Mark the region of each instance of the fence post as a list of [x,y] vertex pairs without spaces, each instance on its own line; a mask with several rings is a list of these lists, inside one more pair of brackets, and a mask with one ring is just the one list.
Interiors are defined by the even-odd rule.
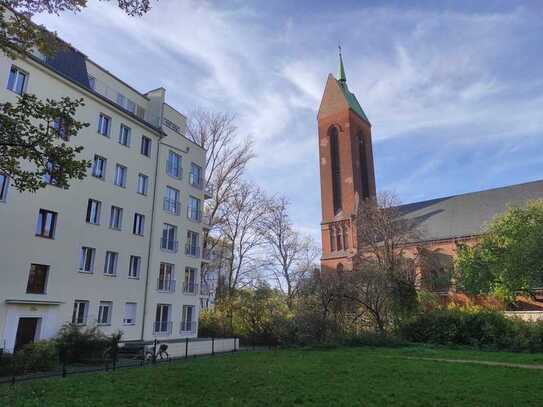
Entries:
[[215,343],[215,339],[213,336],[212,338],[212,355],[215,355],[215,349],[214,345]]
[[152,362],[154,365],[156,362],[156,353],[157,343],[158,343],[157,339],[154,339],[153,345],[153,349]]
[[186,338],[185,343],[185,358],[188,358],[188,352],[189,342],[189,338]]
[[62,363],[62,377],[65,378],[67,374],[66,366],[66,362],[65,358],[63,358]]
[[233,354],[236,350],[236,339],[234,336],[233,341],[234,339],[234,344],[232,352]]

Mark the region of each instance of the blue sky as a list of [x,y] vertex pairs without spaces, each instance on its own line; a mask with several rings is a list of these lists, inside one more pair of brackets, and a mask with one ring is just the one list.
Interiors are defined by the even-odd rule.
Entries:
[[273,194],[284,194],[292,203],[292,217],[299,228],[319,239],[320,207],[316,115],[328,72],[337,73],[337,42],[342,44],[348,83],[372,122],[377,188],[396,193],[404,203],[543,178],[543,7],[541,2],[488,1],[388,1],[283,1],[208,1],[160,0],[144,18],[129,18],[110,5],[94,1],[82,15],[41,16],[37,19],[107,69],[143,92],[164,85],[169,103],[188,115],[199,108],[236,113],[240,136],[254,137],[258,156],[249,167],[247,175]]

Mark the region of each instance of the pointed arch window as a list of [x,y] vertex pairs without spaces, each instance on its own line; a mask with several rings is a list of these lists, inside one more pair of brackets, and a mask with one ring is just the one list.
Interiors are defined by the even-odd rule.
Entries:
[[331,158],[332,186],[333,202],[334,214],[336,214],[342,209],[341,192],[341,180],[340,165],[339,142],[339,136],[337,127],[333,126],[330,130],[330,144]]
[[367,153],[366,144],[364,141],[363,133],[362,135],[361,131],[358,135],[359,147],[359,153],[360,167],[359,165],[360,173],[360,196],[364,199],[368,199],[370,196],[369,178],[368,169]]

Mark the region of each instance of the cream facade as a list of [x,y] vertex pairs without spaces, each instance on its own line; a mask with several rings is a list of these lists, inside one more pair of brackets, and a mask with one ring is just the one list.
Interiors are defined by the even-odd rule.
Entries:
[[1,102],[16,102],[19,91],[36,95],[41,99],[83,98],[85,105],[77,111],[77,120],[91,124],[68,142],[85,147],[80,156],[93,162],[84,181],[72,181],[68,191],[50,185],[36,193],[20,193],[6,181],[0,195],[0,347],[10,352],[30,341],[51,338],[66,321],[88,326],[98,325],[107,334],[121,329],[125,340],[151,339],[157,336],[171,338],[196,337],[199,309],[199,288],[203,234],[202,209],[205,197],[203,170],[205,166],[205,151],[186,137],[186,117],[164,102],[166,91],[160,88],[144,94],[137,91],[75,50],[66,50],[52,60],[39,57],[13,60],[0,55]]

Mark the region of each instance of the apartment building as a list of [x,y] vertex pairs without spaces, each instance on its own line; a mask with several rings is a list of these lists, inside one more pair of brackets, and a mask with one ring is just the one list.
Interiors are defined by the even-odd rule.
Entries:
[[23,93],[35,94],[40,98],[60,99],[65,96],[84,99],[85,105],[77,111],[77,120],[91,124],[68,142],[83,146],[81,157],[93,161],[87,177],[81,181],[72,181],[69,190],[56,188],[52,179],[46,188],[34,193],[20,193],[11,186],[8,178],[0,173],[0,346],[11,352],[32,341],[53,337],[64,323],[71,322],[84,326],[98,325],[105,334],[121,330],[125,339],[139,339],[196,337],[200,305],[199,286],[201,265],[207,261],[202,258],[202,206],[207,192],[202,171],[205,167],[205,151],[186,137],[186,117],[165,102],[166,89],[160,88],[142,94],[78,51],[70,47],[49,58],[36,53],[33,57],[13,60],[0,55],[0,100],[14,102]]

